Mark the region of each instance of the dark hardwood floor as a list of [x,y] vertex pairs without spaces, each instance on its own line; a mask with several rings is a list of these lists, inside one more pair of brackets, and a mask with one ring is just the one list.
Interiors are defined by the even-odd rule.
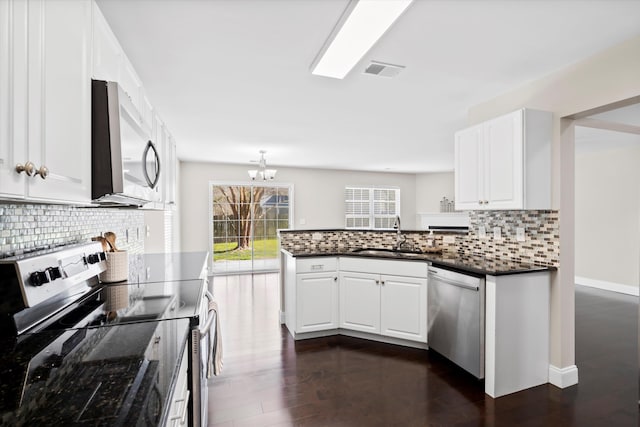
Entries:
[[562,390],[549,384],[496,399],[484,395],[483,384],[435,353],[345,337],[332,337],[294,342],[286,330],[278,321],[278,274],[215,277],[212,287],[221,308],[224,351],[224,367],[221,375],[210,380],[209,425],[214,426],[542,426],[638,426],[638,420],[638,311],[637,298],[579,287],[576,293],[576,350],[580,381],[579,385]]

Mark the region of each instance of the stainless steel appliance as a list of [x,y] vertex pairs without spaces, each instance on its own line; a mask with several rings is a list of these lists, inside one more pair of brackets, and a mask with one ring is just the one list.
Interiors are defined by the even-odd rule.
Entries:
[[206,425],[207,404],[206,369],[210,352],[209,339],[215,339],[214,318],[208,303],[211,296],[201,275],[206,259],[206,253],[164,255],[132,256],[130,270],[133,280],[107,285],[99,283],[97,276],[104,268],[104,255],[98,242],[48,250],[0,260],[0,315],[3,320],[0,344],[5,351],[0,356],[0,425],[36,422],[53,410],[50,402],[57,402],[55,413],[63,425],[74,425],[73,418],[89,420],[108,412],[110,425]]
[[144,124],[140,115],[132,102],[116,82],[92,80],[92,200],[101,204],[135,205],[140,206],[148,202],[160,200],[159,186],[160,170],[160,158],[159,151],[151,136],[151,126]]
[[436,267],[430,265],[428,273],[428,342],[429,348],[443,355],[478,378],[484,378],[484,334],[485,312],[485,278]]

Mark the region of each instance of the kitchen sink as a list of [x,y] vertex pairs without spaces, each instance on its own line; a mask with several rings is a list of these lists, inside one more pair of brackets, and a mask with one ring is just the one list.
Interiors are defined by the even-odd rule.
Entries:
[[421,257],[423,254],[420,250],[400,250],[381,248],[359,248],[354,250],[351,252],[366,255],[378,256],[391,257]]

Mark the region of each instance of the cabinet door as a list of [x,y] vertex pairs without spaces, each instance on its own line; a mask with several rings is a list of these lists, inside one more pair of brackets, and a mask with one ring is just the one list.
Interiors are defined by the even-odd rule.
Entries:
[[340,327],[342,328],[372,333],[380,333],[380,276],[375,274],[342,272],[340,276]]
[[176,203],[176,180],[177,170],[176,143],[172,136],[167,133],[165,141],[166,146],[165,150],[166,154],[165,159],[165,173],[164,198],[164,202],[172,205]]
[[123,52],[116,38],[97,5],[93,6],[93,27],[92,31],[93,35],[92,70],[92,74],[94,79],[109,81],[119,81],[119,74],[123,57]]
[[338,328],[338,282],[337,272],[331,273],[319,273],[297,274],[297,283],[296,332],[301,333]]
[[455,204],[457,210],[461,210],[482,209],[483,207],[480,202],[484,200],[482,156],[482,126],[475,126],[455,133]]
[[383,335],[427,343],[427,279],[395,276],[381,276],[381,334]]
[[27,161],[27,82],[27,5],[24,1],[2,0],[0,4],[0,196],[15,198],[22,198],[25,194],[26,177],[24,172],[20,173],[16,172],[16,164],[20,163],[24,165]]
[[66,0],[44,1],[31,0],[28,5],[29,9],[28,25],[29,47],[28,62],[29,66],[28,125],[29,130],[28,157],[38,169],[45,167],[49,170],[46,180],[37,175],[28,180],[28,197],[41,200],[87,202],[91,201],[90,186],[91,99],[90,62],[89,48],[91,41],[92,4],[90,0]]
[[488,202],[486,208],[493,209],[523,209],[524,169],[523,146],[523,111],[519,110],[513,113],[493,119],[485,124],[484,135],[484,182],[485,198]]

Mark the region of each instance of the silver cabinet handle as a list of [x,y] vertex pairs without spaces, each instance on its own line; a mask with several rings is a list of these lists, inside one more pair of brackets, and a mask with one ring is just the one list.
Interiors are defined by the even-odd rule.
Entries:
[[334,277],[334,281],[337,281],[338,279],[338,277]]
[[376,285],[379,285],[380,281],[378,280],[375,281]]
[[44,165],[42,165],[36,172],[35,170],[35,175],[40,175],[40,176],[43,180],[47,178],[49,174],[49,172],[48,168]]
[[15,168],[16,172],[19,173],[25,172],[26,175],[31,177],[35,175],[36,173],[35,166],[32,162],[28,161],[23,165],[19,163],[18,163]]

